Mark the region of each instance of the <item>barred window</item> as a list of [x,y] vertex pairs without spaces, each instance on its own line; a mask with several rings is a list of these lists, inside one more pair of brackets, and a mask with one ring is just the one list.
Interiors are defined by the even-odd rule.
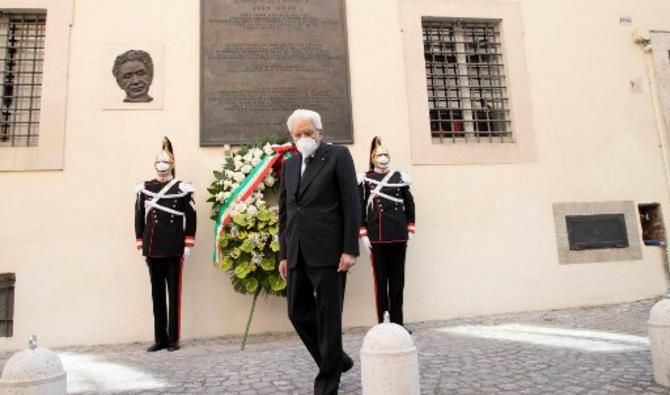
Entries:
[[15,273],[0,273],[0,337],[12,337],[13,335],[14,300],[14,291],[16,278]]
[[0,147],[7,146],[36,146],[38,142],[42,77],[46,20],[46,12],[19,13],[15,12],[0,11],[0,47],[2,82],[2,98],[0,102]]
[[499,21],[488,21],[440,20],[424,18],[422,22],[425,64],[427,83],[431,132],[433,143],[458,142],[511,142],[513,136],[502,56]]

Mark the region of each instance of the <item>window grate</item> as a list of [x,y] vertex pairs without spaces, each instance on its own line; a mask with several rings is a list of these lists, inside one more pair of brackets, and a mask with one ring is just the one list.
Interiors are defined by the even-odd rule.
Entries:
[[0,273],[0,337],[13,337],[13,331],[14,301],[14,292],[16,277],[14,273]]
[[431,134],[434,143],[457,142],[512,142],[512,131],[498,22],[423,19],[422,24]]
[[46,17],[45,12],[25,13],[4,12],[0,10],[0,76],[2,88],[0,100],[0,146],[34,146],[38,145],[41,90],[43,70]]

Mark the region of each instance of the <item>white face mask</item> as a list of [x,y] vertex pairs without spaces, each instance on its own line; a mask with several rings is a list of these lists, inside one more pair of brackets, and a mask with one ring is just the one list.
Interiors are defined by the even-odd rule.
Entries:
[[158,172],[165,172],[170,169],[170,164],[165,162],[159,162],[155,164],[155,167]]
[[381,156],[377,158],[377,163],[379,167],[386,167],[389,165],[390,159],[388,156]]
[[299,152],[304,156],[302,157],[308,157],[313,155],[318,148],[318,144],[315,139],[308,137],[304,137],[299,139],[296,143],[296,147]]

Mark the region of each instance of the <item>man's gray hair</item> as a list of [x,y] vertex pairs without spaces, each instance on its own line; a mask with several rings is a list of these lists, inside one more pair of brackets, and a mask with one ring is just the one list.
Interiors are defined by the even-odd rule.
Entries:
[[311,110],[305,109],[296,109],[289,117],[287,121],[287,125],[289,132],[292,132],[292,128],[295,121],[300,120],[306,120],[310,121],[317,130],[320,131],[322,130],[322,124],[320,115],[316,112]]

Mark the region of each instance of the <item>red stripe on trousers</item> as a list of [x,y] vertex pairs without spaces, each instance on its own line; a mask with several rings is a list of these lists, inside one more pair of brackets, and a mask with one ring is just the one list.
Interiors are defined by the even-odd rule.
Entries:
[[378,287],[375,260],[374,255],[370,249],[370,251],[371,261],[373,270],[374,292],[375,302],[375,306],[377,313],[378,323],[380,322],[379,319],[381,317],[379,305],[378,294]]
[[181,329],[181,304],[182,282],[182,276],[184,259],[183,256],[180,260],[179,277],[177,295],[178,300],[177,301],[177,341],[181,340],[180,339]]

